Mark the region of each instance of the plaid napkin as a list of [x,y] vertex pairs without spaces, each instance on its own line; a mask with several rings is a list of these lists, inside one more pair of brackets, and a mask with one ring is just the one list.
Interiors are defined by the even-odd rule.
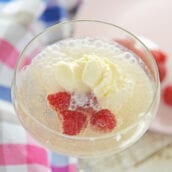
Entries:
[[76,163],[76,159],[66,157],[50,151],[40,145],[28,134],[26,132],[19,122],[11,104],[7,101],[0,100],[0,172],[77,172]]
[[[48,158],[48,151],[39,145],[28,135],[27,135],[25,131],[18,121],[14,113],[10,112],[8,108],[6,111],[4,107],[3,109],[0,109],[0,171],[3,172],[37,172],[35,171],[47,172],[51,171],[50,164]],[[2,105],[5,106],[5,103]],[[7,104],[6,107],[8,106]]]
[[[38,22],[42,22],[43,26],[44,27],[48,26],[57,22],[62,19],[71,17],[74,13],[80,2],[80,0],[70,1],[70,6],[64,1],[51,0],[47,1],[40,0],[34,1],[36,0],[0,0],[0,27],[1,25],[0,32],[0,172],[77,172],[77,162],[75,158],[71,158],[64,156],[58,154],[53,152],[38,144],[23,128],[18,120],[11,103],[11,83],[13,76],[15,66],[20,52],[29,40],[33,37],[33,33],[29,30],[32,22],[37,18],[39,18]],[[22,20],[22,18],[15,18],[15,15],[19,17],[19,11],[26,12],[33,15],[28,15],[28,17],[33,17]],[[25,2],[30,3],[32,8],[26,8],[21,5]],[[54,9],[60,9],[58,13],[54,14]],[[25,21],[29,21],[31,23],[25,23]],[[35,8],[36,13],[33,12]],[[53,19],[53,15],[55,16]]]

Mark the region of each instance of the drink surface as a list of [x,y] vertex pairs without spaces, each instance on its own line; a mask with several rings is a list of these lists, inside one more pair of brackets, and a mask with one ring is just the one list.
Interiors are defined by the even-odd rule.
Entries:
[[[18,98],[19,103],[23,109],[24,113],[28,114],[50,129],[58,133],[63,133],[63,127],[57,112],[50,106],[47,100],[47,95],[59,92],[67,92],[71,94],[75,93],[73,97],[75,101],[73,105],[70,104],[69,110],[75,110],[77,105],[84,106],[86,101],[84,96],[91,92],[97,99],[98,105],[92,102],[91,106],[94,110],[109,109],[114,115],[117,123],[113,130],[109,132],[103,132],[94,130],[89,123],[78,135],[80,137],[94,137],[117,133],[118,132],[128,127],[138,120],[138,118],[144,114],[150,105],[153,95],[153,90],[151,81],[149,77],[149,73],[141,60],[133,53],[118,44],[114,42],[110,42],[88,38],[84,38],[82,39],[69,39],[61,41],[46,48],[33,59],[30,65],[29,65],[23,69],[19,77]],[[25,121],[25,115],[22,115],[23,121]],[[31,126],[28,130],[32,130]]]

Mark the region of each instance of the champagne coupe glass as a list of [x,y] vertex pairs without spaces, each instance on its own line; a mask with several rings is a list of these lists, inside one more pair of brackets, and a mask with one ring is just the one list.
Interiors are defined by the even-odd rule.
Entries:
[[[144,44],[134,35],[128,31],[116,25],[100,21],[86,20],[76,20],[72,21],[68,21],[54,25],[36,36],[28,43],[20,55],[16,68],[12,85],[12,99],[15,110],[23,126],[36,140],[46,147],[52,150],[65,155],[72,156],[86,160],[90,158],[104,157],[113,154],[117,153],[127,148],[136,142],[147,130],[156,112],[159,101],[160,89],[159,78],[156,64],[151,54]],[[142,61],[141,65],[152,84],[152,89],[153,93],[148,107],[143,111],[142,115],[136,114],[132,114],[138,116],[138,118],[121,129],[116,131],[115,133],[109,133],[97,136],[72,136],[66,135],[55,129],[59,127],[52,124],[56,120],[56,116],[52,115],[46,104],[46,94],[43,87],[47,85],[46,81],[40,84],[38,88],[35,81],[43,77],[40,66],[40,70],[32,68],[34,70],[31,81],[27,83],[27,87],[22,90],[20,86],[22,82],[27,82],[28,78],[21,79],[23,75],[23,71],[25,71],[39,53],[46,48],[46,47],[65,39],[70,39],[85,38],[87,37],[94,39],[99,39],[107,41],[117,41],[121,46],[125,47],[123,50],[131,52],[137,55],[138,60]],[[32,91],[27,93],[25,98],[22,96],[30,87]],[[142,103],[141,99],[138,103],[132,106],[138,106]],[[50,74],[47,69],[46,75]],[[140,92],[144,92],[146,90],[140,90]],[[47,77],[51,79],[51,76]]]

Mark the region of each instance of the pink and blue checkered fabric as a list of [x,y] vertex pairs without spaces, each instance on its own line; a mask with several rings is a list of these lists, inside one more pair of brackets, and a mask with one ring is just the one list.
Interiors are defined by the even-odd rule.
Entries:
[[28,135],[17,119],[16,115],[14,114],[12,109],[8,103],[1,100],[0,117],[0,172],[75,172],[77,171],[76,166],[76,160],[73,158],[69,158],[50,151],[40,145]]

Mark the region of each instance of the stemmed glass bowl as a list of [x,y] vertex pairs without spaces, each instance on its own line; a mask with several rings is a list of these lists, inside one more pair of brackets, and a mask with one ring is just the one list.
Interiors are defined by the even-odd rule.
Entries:
[[[83,20],[75,21],[68,21],[54,25],[36,36],[28,43],[20,55],[15,71],[12,87],[12,99],[15,110],[23,126],[35,139],[46,147],[52,150],[69,156],[73,156],[81,158],[105,156],[119,152],[127,148],[138,140],[145,132],[148,128],[156,112],[159,100],[159,86],[160,88],[158,73],[155,61],[148,49],[138,38],[128,31],[116,25],[100,21]],[[33,95],[39,94],[43,88],[35,89],[35,82],[28,83],[28,87],[33,87],[33,93],[30,93],[30,101],[32,104],[25,102],[25,99],[21,99],[22,92],[26,91],[20,89],[22,73],[25,70],[38,54],[48,46],[68,38],[83,38],[86,37],[107,40],[114,40],[124,46],[130,51],[136,54],[144,63],[145,68],[149,71],[149,78],[153,86],[153,95],[148,108],[144,110],[144,114],[138,117],[137,120],[128,125],[127,127],[112,134],[105,134],[101,136],[85,137],[65,135],[55,130],[55,127],[50,127],[52,121],[56,119],[52,116],[47,116],[45,112],[41,112],[41,107],[45,106],[44,101],[45,101],[45,97],[34,98]],[[40,74],[35,71],[35,74],[31,77],[38,79]],[[42,113],[41,117],[37,115],[38,111]],[[31,107],[34,101],[35,107]],[[27,78],[24,79],[27,83]],[[145,90],[139,90],[143,92]]]

